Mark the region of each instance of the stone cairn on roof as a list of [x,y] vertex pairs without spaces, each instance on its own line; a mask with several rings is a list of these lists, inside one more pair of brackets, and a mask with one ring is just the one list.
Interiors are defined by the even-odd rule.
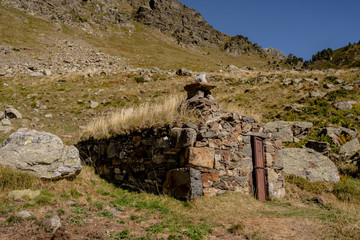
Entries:
[[197,117],[200,117],[204,119],[214,118],[219,116],[224,113],[221,109],[219,104],[215,100],[211,94],[210,90],[214,89],[216,86],[208,83],[205,77],[205,73],[202,73],[195,78],[195,83],[190,84],[185,86],[184,88],[187,92],[187,99],[180,104],[179,111],[188,110],[193,111]]

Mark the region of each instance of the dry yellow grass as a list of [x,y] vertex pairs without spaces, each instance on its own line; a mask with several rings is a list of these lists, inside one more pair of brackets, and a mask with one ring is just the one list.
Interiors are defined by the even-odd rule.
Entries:
[[178,112],[178,108],[180,104],[184,99],[181,95],[175,95],[170,97],[161,99],[154,103],[143,103],[137,106],[127,107],[117,110],[109,116],[102,116],[91,121],[87,126],[83,134],[83,138],[96,137],[105,137],[114,134],[120,133],[127,129],[135,127],[147,127],[159,124],[164,124],[173,122],[176,118],[183,117],[190,117],[190,113]]

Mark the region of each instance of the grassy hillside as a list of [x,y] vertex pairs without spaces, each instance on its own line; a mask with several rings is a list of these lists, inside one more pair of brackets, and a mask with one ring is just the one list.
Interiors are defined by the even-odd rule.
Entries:
[[356,68],[360,68],[360,42],[352,44],[350,43],[346,46],[335,50],[329,49],[325,49],[312,56],[312,61],[307,63],[310,69],[323,69],[332,68],[337,69]]

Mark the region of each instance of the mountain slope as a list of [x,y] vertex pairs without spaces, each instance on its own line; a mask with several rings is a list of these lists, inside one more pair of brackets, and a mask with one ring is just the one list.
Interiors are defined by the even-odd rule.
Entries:
[[[40,59],[51,58],[51,54],[45,54],[51,51],[46,45],[52,45],[71,40],[84,42],[89,50],[100,51],[118,57],[123,57],[124,65],[129,64],[134,66],[145,67],[157,66],[161,68],[172,68],[185,67],[196,69],[208,70],[218,68],[217,64],[231,64],[239,66],[250,66],[257,67],[264,66],[267,60],[262,49],[249,41],[239,42],[237,38],[233,38],[216,30],[206,22],[199,13],[175,0],[128,1],[102,0],[62,1],[50,0],[45,2],[34,0],[29,1],[21,0],[1,0],[0,5],[0,15],[2,22],[0,29],[0,44],[10,48],[32,48],[31,57]],[[230,51],[223,47],[235,40],[233,52],[243,53],[240,55],[232,56],[226,53]],[[44,36],[51,39],[42,40]],[[66,47],[60,51],[67,51]],[[112,59],[107,62],[114,62]]]
[[347,68],[360,67],[360,42],[352,44],[350,43],[344,47],[334,50],[329,48],[321,51],[312,56],[312,60],[306,64],[312,69],[320,69],[333,68],[337,69],[342,68],[342,69]]

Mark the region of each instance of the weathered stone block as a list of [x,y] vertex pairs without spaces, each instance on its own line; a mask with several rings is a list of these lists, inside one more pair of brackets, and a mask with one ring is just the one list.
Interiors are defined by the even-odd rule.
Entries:
[[172,128],[170,134],[170,141],[172,146],[182,148],[189,147],[193,146],[196,140],[196,138],[197,134],[195,130],[191,128]]
[[177,198],[187,200],[192,200],[196,197],[199,197],[203,195],[203,185],[201,179],[201,172],[192,168],[179,168],[171,170],[167,173],[166,180],[163,187],[164,193]]
[[187,149],[187,153],[188,159],[186,165],[191,166],[202,167],[209,168],[213,168],[214,166],[215,153],[214,149],[208,148],[199,148],[191,147]]

